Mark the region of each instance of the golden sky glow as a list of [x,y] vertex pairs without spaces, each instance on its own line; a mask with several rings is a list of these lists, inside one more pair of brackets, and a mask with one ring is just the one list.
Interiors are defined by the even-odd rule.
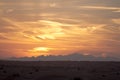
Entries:
[[28,57],[32,56],[47,55],[61,55],[73,53],[77,53],[94,55],[101,56],[105,55],[110,56],[120,56],[120,4],[119,6],[120,2],[119,0],[19,0],[21,1],[15,0],[0,0],[0,58],[11,57],[13,56],[18,57],[28,56]]

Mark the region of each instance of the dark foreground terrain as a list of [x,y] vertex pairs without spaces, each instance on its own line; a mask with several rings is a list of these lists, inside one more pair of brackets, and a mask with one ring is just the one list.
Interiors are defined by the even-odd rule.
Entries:
[[48,62],[46,61],[42,62],[35,61],[37,62],[32,61],[30,62],[10,61],[0,61],[0,80],[120,80],[120,62],[83,62],[65,61],[58,61],[60,62],[54,61]]

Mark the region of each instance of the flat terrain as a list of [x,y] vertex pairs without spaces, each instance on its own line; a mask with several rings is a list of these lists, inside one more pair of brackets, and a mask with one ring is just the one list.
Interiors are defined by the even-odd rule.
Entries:
[[120,80],[120,62],[89,62],[85,61],[81,62],[73,61],[49,61],[51,62],[43,61],[44,62],[40,61],[20,61],[0,61],[0,80]]

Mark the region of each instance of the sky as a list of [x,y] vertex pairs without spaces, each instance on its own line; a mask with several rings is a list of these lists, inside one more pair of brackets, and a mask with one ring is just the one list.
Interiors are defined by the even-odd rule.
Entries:
[[105,57],[108,56],[120,57],[120,4],[120,0],[0,0],[0,58],[15,57],[22,57],[27,56],[27,57],[43,55],[64,55],[74,53],[78,53],[86,55],[101,56]]

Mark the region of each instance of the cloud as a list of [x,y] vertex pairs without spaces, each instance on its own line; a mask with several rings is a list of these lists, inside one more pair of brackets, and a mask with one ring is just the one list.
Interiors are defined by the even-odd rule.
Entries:
[[[115,19],[119,17],[120,16],[118,12],[115,11],[119,11],[119,4],[117,3],[120,3],[118,0],[114,1],[113,0],[107,1],[100,1],[96,0],[92,1],[86,0],[79,0],[71,1],[73,0],[68,1],[58,0],[53,1],[41,0],[31,1],[25,0],[27,1],[11,1],[13,2],[7,1],[2,1],[1,3],[4,11],[5,11],[3,15],[7,17],[17,19],[19,21],[31,21],[43,19],[50,19],[54,20],[58,19],[58,16],[61,15],[60,17],[65,19],[64,20],[68,19],[72,19],[76,21],[78,21],[77,24],[81,24],[83,21],[89,23],[94,24],[92,23],[101,24],[112,24],[113,22],[112,23],[111,19]],[[52,8],[49,6],[54,4],[55,5],[53,9],[53,6]],[[8,7],[9,8],[5,8],[6,4]],[[71,21],[66,21],[69,23],[71,23]],[[61,22],[63,22],[62,19]],[[11,12],[12,9],[12,14]],[[22,8],[19,8],[20,7]]]
[[8,40],[8,38],[4,36],[0,35],[0,40]]
[[0,57],[1,55],[0,59],[5,59],[9,57],[11,57],[11,55],[12,53],[8,51],[0,50]]
[[[62,54],[68,53],[72,51],[74,52],[79,51],[86,52],[90,52],[93,54],[92,52],[103,52],[116,53],[116,55],[119,55],[119,47],[120,41],[119,43],[120,37],[119,39],[120,31],[120,26],[119,22],[120,16],[119,12],[120,8],[120,1],[118,0],[68,0],[70,1],[64,0],[34,0],[36,1],[30,0],[22,0],[18,1],[14,0],[11,1],[7,0],[2,0],[4,1],[0,1],[0,18],[1,16],[0,23],[0,36],[1,36],[0,40],[5,43],[14,43],[14,42],[22,44],[23,43],[29,43],[27,44],[36,43],[37,45],[33,47],[36,47],[40,45],[45,46],[56,49],[55,51],[51,51],[51,53],[56,54],[60,53],[58,54],[64,53]],[[59,47],[62,50],[58,50]],[[8,46],[3,46],[5,47],[9,46],[7,45]]]
[[100,6],[80,6],[80,8],[84,8],[93,9],[99,10],[97,9],[102,9],[105,10],[103,9],[108,10],[120,10],[120,8],[118,7],[112,7]]

